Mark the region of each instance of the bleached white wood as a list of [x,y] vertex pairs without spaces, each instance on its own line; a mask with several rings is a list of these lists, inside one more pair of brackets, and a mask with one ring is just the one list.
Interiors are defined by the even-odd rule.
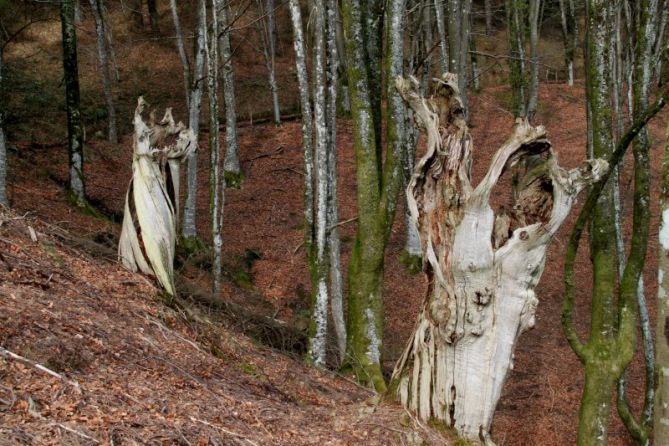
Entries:
[[[407,191],[410,212],[419,229],[429,287],[414,333],[394,371],[393,378],[400,401],[424,420],[435,418],[454,426],[460,435],[474,442],[492,443],[489,432],[494,412],[508,372],[513,366],[513,353],[519,335],[534,326],[538,300],[534,291],[543,271],[548,244],[568,214],[579,191],[607,170],[607,163],[601,160],[587,161],[577,168],[569,171],[559,168],[543,127],[531,127],[526,120],[517,120],[511,136],[495,154],[487,173],[477,186],[471,184],[471,167],[473,143],[464,119],[456,75],[445,74],[437,83],[435,96],[428,101],[420,96],[418,81],[398,78],[397,87],[416,115],[427,136],[427,152],[419,162]],[[494,212],[489,203],[491,192],[506,169],[529,155],[540,156],[542,161],[523,177],[513,210],[508,214]]]
[[[141,96],[134,114],[133,157],[133,175],[126,197],[122,230],[119,242],[119,258],[127,269],[155,276],[163,288],[170,294],[174,295],[173,263],[176,240],[176,222],[175,213],[178,208],[176,201],[172,202],[168,188],[172,189],[172,196],[178,198],[178,181],[167,184],[160,164],[167,162],[173,178],[178,179],[178,164],[196,149],[196,139],[194,133],[180,122],[176,125],[169,108],[160,123],[150,122],[147,126],[141,115],[147,104]],[[160,147],[168,142],[168,138],[177,135],[176,141]]]

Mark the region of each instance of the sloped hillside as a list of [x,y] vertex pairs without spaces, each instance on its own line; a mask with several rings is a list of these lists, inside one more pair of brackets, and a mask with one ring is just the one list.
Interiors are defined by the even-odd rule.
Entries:
[[131,445],[135,444],[224,445],[359,445],[449,444],[445,435],[419,424],[395,404],[382,401],[349,381],[310,368],[210,320],[207,309],[166,301],[146,278],[120,268],[111,249],[80,238],[43,221],[2,211],[0,215],[0,408],[0,444]]

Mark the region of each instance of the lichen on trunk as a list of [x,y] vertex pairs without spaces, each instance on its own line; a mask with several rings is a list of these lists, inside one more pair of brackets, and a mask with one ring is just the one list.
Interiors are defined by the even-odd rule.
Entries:
[[[427,136],[427,152],[418,163],[407,192],[411,213],[419,228],[428,290],[414,333],[394,371],[391,386],[402,403],[424,420],[435,418],[455,427],[459,434],[472,441],[491,443],[489,432],[495,408],[508,372],[513,366],[513,353],[519,334],[533,327],[538,300],[534,291],[543,271],[547,246],[567,215],[579,191],[605,171],[608,165],[602,160],[588,161],[570,172],[559,167],[543,127],[531,127],[526,120],[518,119],[511,136],[496,153],[483,180],[477,186],[470,183],[473,142],[465,121],[456,76],[448,73],[435,83],[433,97],[427,100],[420,96],[416,79],[397,79],[397,88],[414,111]],[[520,163],[527,157],[533,157],[535,164],[526,171],[519,183],[519,191],[512,206],[494,213],[490,203],[490,195],[505,169]]]

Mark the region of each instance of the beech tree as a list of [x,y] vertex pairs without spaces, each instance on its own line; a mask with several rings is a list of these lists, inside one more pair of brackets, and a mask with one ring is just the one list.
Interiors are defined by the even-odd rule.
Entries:
[[[140,96],[133,118],[134,129],[133,138],[133,174],[126,196],[123,221],[118,250],[120,260],[127,269],[155,276],[167,293],[175,295],[173,264],[176,242],[176,220],[178,213],[179,183],[179,164],[191,151],[196,150],[197,144],[194,133],[180,122],[176,125],[169,107],[160,123],[156,121],[152,114],[149,124],[145,122],[142,115],[148,105]],[[176,140],[171,142],[176,134]]]
[[[424,420],[435,418],[455,427],[460,435],[472,441],[490,442],[489,432],[495,408],[508,372],[512,368],[515,345],[520,334],[534,326],[538,300],[534,291],[543,271],[547,247],[568,214],[579,191],[605,172],[608,164],[601,160],[586,161],[580,167],[567,171],[558,166],[544,128],[530,126],[526,120],[518,119],[511,136],[497,151],[485,176],[478,185],[472,185],[471,170],[473,143],[466,123],[456,75],[447,72],[436,84],[431,99],[422,98],[416,80],[397,79],[397,88],[414,111],[427,138],[427,152],[418,163],[407,193],[412,216],[419,227],[428,290],[413,334],[393,373],[391,389],[401,402]],[[490,205],[490,195],[504,171],[529,156],[540,159],[521,179],[515,200],[511,207],[494,212]]]
[[225,108],[226,132],[225,130],[226,148],[223,165],[224,165],[224,174],[227,186],[234,187],[240,187],[243,179],[240,165],[238,144],[237,139],[237,124],[235,90],[235,80],[232,62],[231,31],[231,25],[228,16],[229,7],[227,2],[219,4],[218,15],[219,31],[218,35],[223,83],[223,96]]
[[[338,215],[336,197],[336,138],[338,58],[336,36],[336,21],[337,9],[335,0],[319,0],[314,4],[313,89],[309,87],[301,13],[298,1],[291,1],[289,5],[294,34],[294,44],[301,104],[303,110],[302,129],[305,169],[305,245],[312,283],[312,314],[309,337],[308,360],[319,366],[324,366],[327,358],[327,340],[329,313],[331,307],[337,344],[338,362],[343,361],[346,347],[346,332],[343,310],[343,297],[339,238],[337,228]],[[313,91],[314,113],[312,113],[309,91]]]
[[[507,42],[509,54],[508,61],[510,73],[510,81],[512,92],[512,111],[516,117],[525,117],[532,120],[537,110],[539,81],[538,74],[538,55],[539,19],[541,4],[541,0],[531,0],[528,5],[527,0],[506,0],[507,32]],[[530,40],[530,68],[529,81],[526,71],[526,62],[525,37],[529,30]]]
[[469,108],[468,103],[467,88],[469,79],[468,68],[469,53],[471,26],[471,19],[470,19],[472,4],[472,0],[448,0],[448,28],[449,50],[449,71],[458,75],[457,77],[459,84],[458,86],[463,104],[465,115],[467,115]]
[[74,5],[73,0],[61,0],[60,11],[62,31],[63,60],[67,113],[69,173],[69,189],[72,202],[78,207],[83,208],[88,206],[85,196],[84,176],[83,169],[84,164],[83,139],[83,127],[81,122],[80,101],[79,80],[77,58],[77,45],[76,32],[74,24]]
[[[563,317],[563,322],[570,345],[585,367],[585,385],[580,408],[578,438],[578,445],[602,445],[607,443],[611,396],[619,379],[632,359],[636,344],[637,320],[645,305],[639,289],[647,246],[649,225],[649,143],[644,123],[665,104],[663,96],[653,107],[649,106],[652,66],[651,57],[656,37],[655,24],[658,1],[637,2],[634,7],[636,36],[631,68],[634,73],[634,85],[628,84],[629,100],[633,106],[633,126],[614,144],[612,125],[612,87],[611,59],[616,51],[611,51],[613,28],[616,24],[615,4],[598,0],[589,0],[586,4],[586,90],[588,101],[588,150],[595,155],[610,158],[613,169],[633,138],[637,138],[634,145],[634,201],[632,213],[633,228],[627,260],[619,265],[615,257],[624,255],[624,251],[615,244],[617,239],[615,183],[611,181],[594,188],[572,234],[565,263],[566,296]],[[573,302],[573,262],[585,220],[592,222],[590,239],[593,276],[590,333],[585,343],[580,340],[571,321]],[[618,411],[633,437],[642,445],[647,440],[652,394],[646,396],[646,410],[640,422],[634,420],[625,400],[624,385],[619,385]]]
[[[189,127],[195,135],[196,140],[199,140],[199,134],[201,106],[204,87],[204,71],[207,24],[206,17],[206,4],[198,0],[198,18],[195,33],[194,66],[192,70],[185,46],[179,18],[176,0],[171,0],[170,4],[176,35],[177,47],[182,64],[185,89],[186,104],[188,109],[189,121]],[[197,213],[197,173],[198,155],[197,151],[192,151],[188,157],[186,180],[186,196],[183,215],[182,233],[184,238],[190,238],[197,237],[196,225]]]
[[561,26],[565,50],[565,65],[567,73],[567,84],[573,87],[574,77],[574,59],[579,40],[578,35],[575,0],[559,0],[561,19]]
[[103,89],[103,93],[107,110],[108,128],[108,140],[114,144],[118,143],[118,137],[115,106],[114,108],[110,69],[109,68],[109,60],[106,41],[106,37],[103,8],[103,4],[102,0],[89,0],[95,23],[96,35],[96,47]]
[[371,385],[379,392],[386,389],[381,367],[383,312],[382,292],[383,288],[384,252],[388,241],[402,182],[401,164],[403,147],[402,132],[405,118],[403,104],[396,100],[396,92],[389,89],[387,95],[389,105],[386,126],[387,133],[385,151],[381,143],[381,60],[381,35],[386,32],[385,71],[388,78],[395,78],[402,66],[404,43],[403,34],[406,0],[389,1],[384,21],[381,15],[370,15],[382,9],[383,1],[373,0],[364,3],[357,0],[344,0],[342,5],[344,29],[348,38],[346,51],[348,76],[352,107],[354,149],[356,154],[357,206],[358,225],[350,260],[348,281],[347,361],[361,382]]
[[221,174],[220,157],[219,111],[218,102],[218,66],[219,60],[218,45],[218,38],[220,30],[218,20],[219,16],[218,12],[224,7],[223,0],[211,0],[211,18],[209,38],[206,45],[207,69],[207,85],[209,108],[210,127],[209,138],[210,162],[210,207],[212,227],[213,253],[213,262],[212,273],[213,277],[212,292],[217,296],[220,290],[220,281],[222,269],[222,231],[225,197],[225,177]]

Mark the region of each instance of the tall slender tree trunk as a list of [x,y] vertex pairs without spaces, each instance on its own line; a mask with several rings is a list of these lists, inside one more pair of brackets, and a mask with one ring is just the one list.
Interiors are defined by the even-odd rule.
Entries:
[[[391,122],[395,118],[389,118],[387,129],[385,164],[380,143],[380,84],[380,33],[383,29],[383,16],[374,15],[371,23],[365,17],[382,6],[378,3],[364,7],[359,0],[344,0],[342,7],[345,32],[348,38],[347,45],[348,78],[351,89],[354,145],[356,154],[358,227],[350,259],[347,337],[347,359],[360,381],[373,386],[378,392],[386,389],[381,366],[383,315],[382,293],[383,289],[383,267],[384,253],[396,207],[398,194],[402,183],[401,164],[401,146],[395,143],[397,137],[396,128]],[[388,3],[387,17],[388,37],[386,41],[389,48],[386,53],[386,67],[395,65],[390,59],[402,54],[405,0],[394,0]]]
[[[183,53],[182,63],[185,63],[184,74],[186,78],[186,91],[189,116],[189,127],[194,133],[197,142],[199,139],[199,133],[201,106],[204,87],[204,67],[206,55],[207,21],[206,4],[198,1],[198,19],[197,23],[194,61],[195,65],[192,75],[184,47],[179,51]],[[185,238],[192,238],[197,236],[196,224],[197,220],[197,197],[198,193],[197,178],[198,152],[193,150],[187,158],[188,162],[186,174],[186,195],[183,218],[182,233]],[[175,27],[178,20],[178,14],[175,20]],[[173,8],[173,14],[177,11]]]
[[314,4],[314,52],[313,63],[314,73],[313,77],[314,95],[315,159],[316,193],[315,233],[316,267],[316,279],[315,288],[312,292],[313,296],[309,351],[308,359],[318,366],[325,366],[327,351],[328,296],[326,254],[327,229],[328,183],[328,129],[326,121],[326,71],[325,12],[325,0],[316,0]]
[[211,208],[213,251],[213,265],[212,269],[213,281],[213,293],[219,295],[222,266],[222,230],[224,210],[225,176],[221,175],[220,156],[220,145],[218,97],[218,38],[219,32],[218,13],[224,6],[222,0],[211,0],[211,12],[210,34],[207,44],[207,73],[210,125],[209,139],[210,153],[210,174]]
[[221,57],[223,76],[223,93],[225,108],[226,130],[225,134],[226,142],[226,149],[224,161],[224,170],[226,178],[226,184],[231,187],[240,187],[243,179],[240,165],[239,154],[239,150],[237,138],[237,124],[235,90],[235,79],[232,61],[232,51],[230,34],[231,30],[228,15],[228,3],[221,2],[219,12],[219,25],[222,32],[219,37],[219,45],[221,52]]
[[492,35],[492,27],[493,15],[492,0],[484,0],[485,27],[486,35]]
[[[4,100],[0,100],[0,105],[0,205],[9,206],[9,201],[7,195],[7,177],[8,165],[6,145],[6,140],[4,130]],[[0,95],[2,95],[4,91],[3,74],[4,67],[3,48],[2,44],[0,44]]]
[[304,200],[305,250],[307,254],[307,258],[310,269],[313,269],[313,246],[312,242],[314,238],[314,202],[313,179],[313,130],[312,111],[310,98],[305,46],[301,12],[299,0],[289,0],[289,7],[294,37],[294,45],[296,68],[302,113],[302,131],[303,157],[305,177],[304,184]]
[[444,0],[434,0],[435,10],[435,16],[439,40],[440,56],[440,64],[441,74],[448,72],[449,61],[448,48],[449,42],[446,36],[446,19],[444,15]]
[[538,49],[539,39],[539,16],[542,2],[538,0],[529,1],[529,13],[528,17],[529,21],[530,45],[530,79],[528,93],[527,118],[532,121],[538,109],[539,89],[539,53]]
[[96,27],[96,46],[102,82],[104,96],[107,110],[108,126],[108,140],[114,144],[118,143],[118,139],[116,115],[113,99],[111,79],[109,68],[109,63],[105,39],[105,27],[103,22],[102,7],[102,0],[89,0]]
[[147,0],[147,7],[149,16],[151,31],[155,33],[159,32],[158,17],[157,5],[156,4],[157,0]]
[[463,104],[465,114],[468,114],[468,103],[467,88],[469,79],[468,72],[469,49],[471,26],[470,14],[471,12],[471,0],[448,0],[449,7],[448,12],[449,56],[449,72],[457,74],[458,86]]
[[[178,11],[177,0],[170,0],[170,7],[175,30],[175,34],[178,54],[182,65],[185,99],[187,107],[189,106],[191,77],[190,72],[190,64],[184,42],[183,34]],[[199,1],[197,5],[200,5]]]
[[656,361],[658,374],[657,381],[657,391],[655,396],[654,433],[655,444],[659,446],[665,446],[669,435],[669,120],[667,126],[667,137],[662,165],[661,204],[661,225],[659,235],[659,256],[656,335]]
[[80,98],[77,56],[77,42],[74,21],[74,5],[73,0],[62,0],[60,9],[62,32],[63,59],[67,113],[68,131],[69,177],[69,187],[72,200],[77,207],[86,207],[83,167],[84,163],[83,150],[83,130],[80,111]]
[[341,246],[338,227],[337,178],[337,95],[339,64],[339,56],[337,42],[338,0],[326,0],[326,40],[328,67],[327,82],[326,122],[328,127],[328,163],[327,167],[328,187],[328,209],[327,213],[328,229],[327,242],[329,254],[330,290],[332,317],[337,344],[338,358],[340,364],[344,362],[346,350],[346,328],[343,301],[343,287],[341,257]]
[[565,66],[567,74],[567,83],[569,86],[573,86],[574,78],[574,60],[576,48],[578,48],[578,33],[575,6],[575,0],[559,0],[560,11],[561,15],[561,26],[565,50]]
[[143,20],[143,11],[142,13],[143,5],[143,0],[129,0],[129,6],[130,14],[133,26],[137,30],[142,30],[144,25]]
[[525,23],[524,6],[522,0],[506,0],[507,34],[509,53],[509,57],[508,62],[510,74],[510,81],[512,92],[512,109],[515,117],[525,117],[527,114],[526,101],[527,91],[527,83],[525,73],[525,51],[523,42],[525,33]]

